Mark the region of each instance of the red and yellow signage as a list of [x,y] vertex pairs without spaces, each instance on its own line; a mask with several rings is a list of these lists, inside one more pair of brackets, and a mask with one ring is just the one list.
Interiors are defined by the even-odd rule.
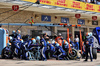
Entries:
[[83,5],[84,7],[84,3],[83,2],[75,1],[67,1],[69,2],[68,7],[68,8],[77,9],[84,10]]
[[75,17],[79,19],[81,16],[81,14],[75,14]]
[[12,10],[14,11],[18,11],[19,9],[19,5],[12,5]]
[[85,4],[85,10],[90,11],[97,11],[95,9],[95,5],[93,4],[87,4],[89,3]]
[[[68,8],[77,9],[86,11],[99,12],[100,12],[100,5],[93,4],[82,2],[71,0],[40,0],[40,4],[43,4],[48,5],[61,7]],[[24,1],[33,2],[34,3],[38,0],[22,0]]]
[[97,16],[92,16],[92,20],[97,20]]

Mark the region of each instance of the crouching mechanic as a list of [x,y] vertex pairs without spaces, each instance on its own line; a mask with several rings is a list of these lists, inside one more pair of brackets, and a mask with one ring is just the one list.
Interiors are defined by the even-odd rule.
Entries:
[[21,48],[23,41],[21,38],[19,42],[18,39],[16,43],[15,44],[15,51],[14,51],[17,57],[20,58],[22,54],[21,52]]
[[14,53],[16,57],[20,58],[20,51],[21,45],[23,42],[23,40],[21,38],[20,41],[14,38],[13,38],[11,42],[11,44],[12,56]]
[[94,40],[92,36],[92,33],[86,33],[86,39],[87,37],[85,44],[86,48],[85,46],[86,52],[86,59],[83,61],[87,61],[88,59],[88,52],[90,55],[91,63],[93,60],[92,49]]
[[62,41],[62,46],[63,48],[66,52],[66,59],[69,60],[68,56],[69,46],[67,41],[65,40]]
[[28,57],[27,53],[28,51],[33,49],[34,44],[36,44],[36,40],[33,38],[32,39],[25,41],[22,46],[22,59],[29,60]]
[[47,49],[47,45],[45,39],[43,37],[45,36],[43,35],[42,34],[40,42],[42,46],[41,52],[42,56],[42,60],[45,61],[47,60],[46,55],[45,53]]
[[51,58],[52,57],[56,57],[54,56],[55,48],[53,45],[53,43],[52,45],[50,41],[47,41],[48,50],[49,50]]
[[68,42],[65,40],[62,41],[62,46],[65,51],[68,52],[69,49]]
[[66,53],[61,46],[57,43],[56,42],[55,48],[56,46],[56,51],[60,52],[60,53],[57,58],[58,60],[62,60],[66,57]]

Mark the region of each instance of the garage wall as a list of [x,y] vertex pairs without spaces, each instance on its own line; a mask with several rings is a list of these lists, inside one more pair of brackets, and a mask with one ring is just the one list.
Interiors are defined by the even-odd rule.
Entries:
[[[30,19],[33,15],[34,17],[33,13],[35,12],[27,11],[23,11],[21,12],[20,12],[17,14],[2,22],[0,23],[23,23],[28,19]],[[27,26],[28,27],[24,26],[20,29],[22,33],[23,34],[21,35],[30,34],[30,31],[29,30],[37,29],[37,27],[33,27]],[[11,11],[7,13],[5,13],[0,15],[0,21],[8,17],[9,16],[10,16],[15,13],[17,12]],[[9,26],[9,31],[11,35],[12,31],[12,30],[16,30],[21,26]],[[0,13],[10,10],[12,9],[0,9]],[[8,29],[8,26],[1,26],[4,28]],[[27,22],[28,23],[30,20]]]
[[[34,15],[38,15],[38,18],[34,18],[34,22],[39,23],[61,23],[61,16],[58,16],[57,15],[57,19],[55,19],[55,15],[53,14],[39,14],[41,13],[36,14],[35,12],[29,11],[23,11],[17,14],[2,22],[0,23],[22,23],[26,21],[27,19],[31,19],[29,18],[36,16]],[[31,34],[30,30],[34,30],[41,29],[40,27],[36,27],[32,26],[33,27],[29,26],[26,26],[28,27],[24,26],[20,29],[22,33],[22,35],[29,34]],[[92,21],[87,19],[85,19],[85,25],[81,25],[89,28],[90,27],[96,27],[100,25],[100,21],[98,21],[98,25],[92,25]],[[15,13],[17,12],[12,11],[7,13],[1,14],[0,15],[0,21],[4,19],[9,16],[10,16]],[[51,22],[49,22],[41,21],[41,15],[46,15],[51,16]],[[66,16],[67,17],[65,18],[69,18],[69,24],[77,24],[77,19],[75,18]],[[19,26],[9,26],[9,31],[11,35],[12,30],[16,30]],[[60,27],[56,28],[56,30],[54,30],[54,32],[57,32],[57,30],[67,30],[65,29],[67,28]],[[12,9],[2,8],[1,10],[0,8],[0,13],[10,10]],[[4,26],[2,27],[8,29],[8,26]],[[66,17],[64,16],[62,16],[62,17]],[[27,24],[29,22],[28,20]],[[74,32],[76,30],[75,28]]]

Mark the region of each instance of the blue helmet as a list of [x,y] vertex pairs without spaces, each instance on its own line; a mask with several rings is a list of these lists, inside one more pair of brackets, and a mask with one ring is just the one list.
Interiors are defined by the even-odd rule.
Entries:
[[55,46],[58,47],[59,45],[57,42]]
[[13,34],[17,32],[15,31],[14,29],[12,32]]
[[37,35],[36,40],[40,41],[40,36],[38,36]]
[[36,42],[37,41],[33,38],[31,39],[33,43],[34,45]]
[[50,44],[52,42],[48,41],[47,40],[47,44]]

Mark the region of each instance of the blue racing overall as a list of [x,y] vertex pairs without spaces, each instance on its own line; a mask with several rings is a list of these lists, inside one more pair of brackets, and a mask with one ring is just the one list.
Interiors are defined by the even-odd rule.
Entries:
[[13,52],[17,55],[19,55],[21,44],[22,44],[21,41],[14,39],[13,40],[11,46],[12,52]]
[[53,55],[55,51],[55,47],[51,44],[47,44],[49,47],[49,49],[51,57],[55,57]]
[[58,56],[59,61],[60,60],[64,59],[64,58],[66,55],[66,53],[61,46],[57,46],[59,47],[56,47],[56,51],[57,49],[60,53]]
[[18,40],[22,39],[20,34],[17,34],[17,40]]
[[22,57],[23,59],[27,59],[27,55],[26,52],[31,48],[29,48],[32,42],[31,40],[28,40],[23,43],[21,49],[22,47]]
[[45,39],[43,37],[40,41],[40,43],[41,43],[43,47],[42,46],[41,52],[43,59],[43,60],[47,60],[45,53],[47,49],[47,45]]

